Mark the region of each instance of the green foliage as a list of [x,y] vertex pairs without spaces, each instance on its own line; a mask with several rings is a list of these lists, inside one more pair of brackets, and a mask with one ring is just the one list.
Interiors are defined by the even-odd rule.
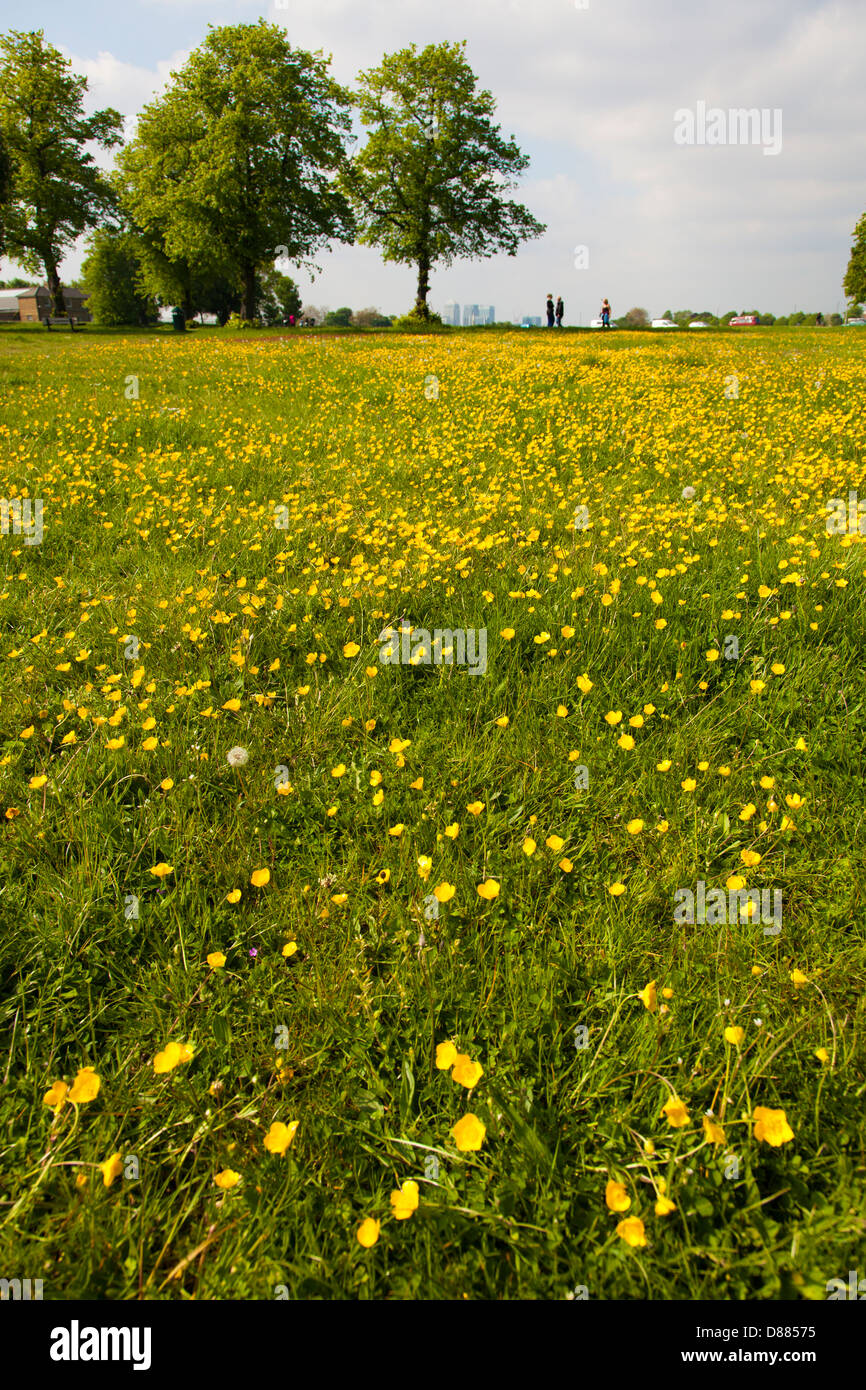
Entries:
[[295,281],[289,276],[274,269],[261,272],[259,279],[259,302],[260,312],[266,323],[270,325],[287,323],[290,316],[294,314],[296,321],[301,312],[301,296]]
[[12,168],[13,197],[6,210],[6,252],[34,275],[44,268],[54,314],[63,315],[65,308],[58,269],[65,250],[73,246],[79,236],[111,215],[114,204],[112,188],[86,147],[89,142],[107,150],[122,141],[122,117],[111,107],[85,117],[83,101],[88,81],[72,74],[70,62],[38,32],[11,31],[0,39],[0,131]]
[[426,317],[430,270],[438,264],[450,265],[455,258],[488,257],[503,251],[513,256],[524,239],[541,235],[545,229],[524,206],[505,197],[529,163],[512,138],[506,141],[493,121],[495,102],[490,92],[476,90],[477,79],[465,58],[465,43],[440,43],[418,50],[415,44],[385,57],[379,67],[362,73],[357,97],[362,123],[370,133],[363,148],[350,160],[341,178],[359,220],[361,242],[380,247],[384,260],[418,267],[415,315]]
[[109,326],[126,325],[145,326],[156,322],[158,317],[156,300],[138,290],[139,264],[136,239],[131,233],[101,227],[90,236],[89,253],[82,265],[81,286],[89,295],[87,307],[95,322]]
[[451,331],[450,326],[443,324],[440,315],[431,312],[425,313],[419,311],[417,306],[407,314],[393,319],[393,326],[399,330],[417,333],[426,333],[447,332]]
[[258,273],[279,256],[300,263],[333,238],[352,239],[352,219],[345,199],[332,178],[344,157],[343,136],[349,125],[347,94],[329,77],[325,59],[290,47],[282,28],[262,21],[211,29],[204,43],[193,52],[164,94],[142,110],[135,138],[118,160],[124,205],[141,231],[170,264],[184,263],[192,274],[216,275],[239,284],[243,318],[257,316]]
[[866,299],[866,212],[857,221],[853,234],[853,243],[842,287],[850,300],[859,301]]
[[389,316],[384,315],[375,307],[371,306],[353,313],[351,322],[354,327],[386,327],[391,326],[392,320]]
[[11,198],[12,182],[12,174],[11,163],[2,131],[0,126],[0,255],[5,254],[5,226],[7,214],[7,206]]
[[344,307],[331,311],[324,317],[323,326],[328,327],[346,327],[350,326],[352,315],[352,310],[348,307]]

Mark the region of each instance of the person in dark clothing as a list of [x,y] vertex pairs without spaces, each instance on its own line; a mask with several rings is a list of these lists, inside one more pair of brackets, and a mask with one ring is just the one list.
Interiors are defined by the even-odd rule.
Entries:
[[816,326],[824,326],[824,319],[823,314],[819,312],[816,316]]
[[556,326],[561,328],[564,314],[564,304],[561,296],[557,297],[555,311]]
[[554,303],[552,293],[548,293],[546,304],[547,324],[548,328],[552,328],[554,325]]
[[608,299],[605,298],[601,307],[600,316],[602,320],[602,325],[603,329],[609,329],[610,327],[611,308]]

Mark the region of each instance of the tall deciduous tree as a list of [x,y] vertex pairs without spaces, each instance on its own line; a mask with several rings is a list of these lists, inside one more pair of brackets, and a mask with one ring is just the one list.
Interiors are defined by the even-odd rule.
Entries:
[[489,91],[476,91],[477,79],[465,58],[465,44],[440,43],[419,51],[415,45],[385,57],[379,67],[362,73],[357,99],[362,122],[369,132],[366,143],[350,161],[342,178],[362,229],[359,240],[380,247],[385,260],[417,267],[416,316],[429,318],[427,301],[431,268],[438,263],[449,264],[457,257],[487,257],[502,251],[513,256],[523,240],[543,234],[545,227],[523,206],[505,197],[530,162],[513,141],[504,139],[494,122],[495,100]]
[[350,207],[333,179],[345,156],[343,138],[350,125],[348,95],[329,77],[326,59],[291,47],[280,27],[262,21],[212,29],[204,43],[194,51],[165,94],[143,109],[134,141],[123,151],[119,161],[125,207],[145,235],[157,233],[167,260],[239,280],[244,318],[256,317],[257,273],[277,257],[301,264],[334,237],[350,241],[353,229]]
[[90,142],[109,149],[122,140],[122,117],[111,107],[85,117],[82,98],[87,90],[86,78],[73,75],[70,64],[55,47],[45,42],[43,32],[12,32],[0,37],[0,133],[7,148],[12,174],[12,197],[6,213],[6,250],[31,274],[44,269],[54,314],[64,314],[65,306],[58,268],[64,253],[83,232],[98,225],[113,207],[113,193],[109,182],[84,146]]
[[866,300],[866,212],[859,220],[853,233],[854,239],[848,266],[843,284],[843,288],[850,301],[859,301]]

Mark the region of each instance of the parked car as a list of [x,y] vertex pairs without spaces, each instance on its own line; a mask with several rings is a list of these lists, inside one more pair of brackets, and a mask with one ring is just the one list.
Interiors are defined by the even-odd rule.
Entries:
[[849,320],[842,326],[866,326],[866,319],[862,318],[854,318]]
[[758,326],[758,316],[753,314],[745,314],[736,316],[729,321],[729,326]]
[[700,320],[691,320],[688,325],[688,329],[706,329],[709,325]]
[[653,319],[651,325],[654,328],[676,328],[677,324],[672,320],[665,318]]

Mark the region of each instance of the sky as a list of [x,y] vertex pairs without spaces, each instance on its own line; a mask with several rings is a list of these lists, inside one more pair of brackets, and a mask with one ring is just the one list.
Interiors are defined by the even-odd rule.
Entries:
[[[531,160],[515,195],[548,229],[516,253],[434,268],[429,303],[438,310],[447,302],[494,304],[500,321],[543,314],[547,292],[563,297],[566,323],[586,324],[607,296],[616,316],[637,305],[657,317],[667,310],[843,311],[843,281],[854,225],[866,208],[866,5],[863,0],[729,0],[717,6],[686,0],[283,0],[129,0],[118,6],[99,0],[3,0],[2,29],[41,29],[89,82],[87,110],[113,106],[125,115],[127,136],[134,134],[136,115],[206,37],[208,26],[265,19],[284,27],[293,46],[331,55],[335,79],[352,87],[359,72],[405,45],[467,40],[467,58],[482,87],[494,93],[497,122]],[[413,269],[384,264],[376,249],[335,245],[318,257],[321,275],[295,274],[306,303],[406,313],[415,298]],[[729,112],[743,108],[763,113],[763,136],[748,144]],[[81,267],[81,246],[64,261],[63,275],[72,280]],[[0,261],[0,278],[17,273],[10,261]]]

